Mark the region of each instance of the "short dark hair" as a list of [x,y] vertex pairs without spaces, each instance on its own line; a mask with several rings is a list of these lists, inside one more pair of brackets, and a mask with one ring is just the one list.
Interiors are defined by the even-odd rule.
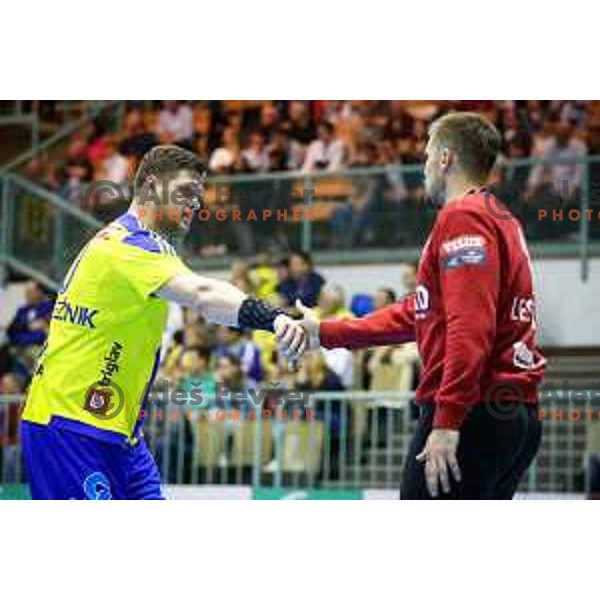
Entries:
[[386,295],[388,302],[391,304],[395,303],[397,298],[395,291],[390,288],[384,287],[379,289],[380,292]]
[[190,151],[178,146],[170,145],[160,145],[154,147],[143,156],[135,175],[134,182],[134,192],[136,196],[140,195],[145,182],[148,176],[152,175],[160,179],[181,169],[195,171],[203,175],[206,171],[206,165],[197,155]]
[[457,154],[460,165],[468,176],[484,184],[494,166],[501,147],[501,136],[495,126],[487,119],[479,114],[471,112],[455,112],[444,115],[433,122],[428,133],[438,142],[445,145]]
[[291,253],[290,257],[294,256],[298,257],[306,264],[311,267],[313,266],[313,261],[311,256],[308,252],[301,250],[296,250]]

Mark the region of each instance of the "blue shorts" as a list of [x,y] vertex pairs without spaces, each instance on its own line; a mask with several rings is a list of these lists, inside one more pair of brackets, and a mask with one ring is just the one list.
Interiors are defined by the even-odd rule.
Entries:
[[122,499],[164,499],[160,484],[160,474],[143,438],[135,445],[125,443],[119,444],[97,440],[93,437],[52,425],[41,425],[26,421],[21,421],[21,436],[24,460],[33,499],[86,499],[99,500]]

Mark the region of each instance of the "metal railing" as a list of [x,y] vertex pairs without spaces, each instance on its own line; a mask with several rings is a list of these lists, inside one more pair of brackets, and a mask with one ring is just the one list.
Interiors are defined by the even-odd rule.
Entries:
[[97,117],[103,114],[111,119],[115,128],[120,125],[124,111],[124,101],[91,101],[85,103],[80,115],[76,118],[70,118],[54,133],[40,142],[40,118],[35,112],[25,115],[16,114],[3,117],[8,123],[12,119],[35,119],[35,132],[32,124],[32,142],[31,147],[0,167],[0,176],[19,168],[34,158],[46,158],[51,150],[75,132],[80,130]]
[[68,202],[60,196],[16,174],[6,174],[0,180],[1,203],[0,208],[0,260],[27,276],[33,276],[54,289],[63,276],[70,263],[88,239],[102,226],[102,222],[75,205]]
[[[421,165],[390,165],[385,167],[354,168],[338,173],[313,173],[283,172],[254,175],[214,176],[209,179],[206,198],[210,211],[194,218],[184,253],[194,267],[224,266],[233,256],[248,257],[261,248],[274,253],[300,249],[314,252],[319,262],[381,261],[414,259],[425,240],[439,208],[423,198]],[[600,253],[600,155],[577,159],[545,161],[529,159],[507,161],[500,167],[499,195],[524,223],[534,256],[575,256],[581,258],[581,275],[584,280],[588,277],[590,255]],[[4,259],[44,273],[55,281],[62,277],[71,259],[94,231],[127,207],[128,199],[101,208],[90,206],[85,184],[62,194],[56,194],[13,173],[5,173],[0,179],[2,194],[2,243],[0,254]],[[547,177],[558,167],[581,168],[580,186],[575,190],[562,190]],[[533,169],[537,169],[539,182],[533,190],[527,183]]]
[[[261,248],[303,249],[334,261],[357,261],[362,253],[368,261],[394,260],[423,245],[440,207],[424,197],[422,165],[388,165],[379,167],[351,168],[339,173],[317,172],[307,174],[294,172],[247,175],[215,176],[209,179],[207,199],[213,210],[222,207],[229,217],[211,231],[204,221],[192,229],[189,244],[195,253],[210,245],[226,245],[230,251],[246,256]],[[492,188],[524,224],[535,255],[544,255],[548,250],[580,257],[582,279],[588,279],[590,253],[600,251],[600,155],[578,158],[557,158],[550,160],[531,158],[501,161]],[[273,219],[260,223],[265,208],[275,215],[277,210],[288,210],[287,219]],[[490,202],[489,210],[497,219],[505,218],[505,213]],[[234,209],[241,209],[240,221],[235,221]],[[305,215],[298,221],[293,214],[295,210]],[[574,187],[570,183],[577,180],[579,184]]]
[[[411,394],[355,391],[342,393],[324,392],[314,394],[308,407],[256,405],[240,418],[225,410],[167,406],[157,402],[148,407],[145,434],[158,465],[164,484],[200,485],[209,484],[249,485],[255,488],[343,490],[373,489],[398,490],[403,465],[415,425]],[[599,450],[600,431],[598,391],[586,391],[586,401],[567,401],[572,393],[565,391],[544,400],[539,407],[547,412],[543,419],[543,442],[535,462],[522,481],[520,491],[531,493],[581,493],[586,491],[586,472],[589,459]],[[20,450],[18,426],[21,397],[0,397],[0,484],[25,482]],[[592,419],[586,419],[586,410],[591,411]]]

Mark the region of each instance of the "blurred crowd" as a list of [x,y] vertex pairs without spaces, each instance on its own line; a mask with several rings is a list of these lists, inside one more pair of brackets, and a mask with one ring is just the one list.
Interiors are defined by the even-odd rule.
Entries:
[[[499,127],[504,145],[495,178],[507,186],[501,190],[530,228],[529,239],[569,238],[577,233],[577,223],[538,222],[537,208],[577,207],[584,180],[582,164],[517,164],[511,161],[530,157],[552,160],[575,160],[600,152],[600,101],[146,101],[128,102],[119,118],[101,114],[84,129],[73,134],[65,150],[45,160],[35,158],[26,165],[23,174],[94,214],[106,223],[126,208],[131,194],[130,180],[142,155],[158,143],[181,144],[204,158],[212,175],[257,174],[272,172],[325,173],[331,180],[316,179],[314,205],[317,222],[312,229],[312,249],[367,247],[412,246],[422,244],[436,211],[425,199],[421,171],[429,124],[437,117],[451,110],[474,110],[487,115]],[[281,252],[299,247],[299,226],[289,220],[270,223],[195,223],[188,245],[190,253],[206,256],[229,254],[248,256],[268,247]],[[294,180],[257,182],[244,179],[228,183],[226,193],[210,193],[210,207],[231,211],[242,208],[242,218],[253,208],[290,209],[303,204],[293,192],[300,190]],[[90,181],[111,180],[124,191],[120,202],[112,195],[86,196]],[[365,175],[359,167],[408,166],[408,170],[386,169],[379,176]],[[598,165],[592,165],[591,178],[600,182]],[[335,178],[341,170],[349,175]]]
[[[287,373],[289,365],[278,355],[273,335],[260,331],[248,331],[209,324],[192,312],[173,306],[164,343],[161,376],[177,384],[199,375],[190,365],[200,365],[215,377],[221,357],[232,359],[244,380],[254,385],[291,375],[317,387],[322,376],[324,389],[411,389],[411,380],[404,375],[383,374],[378,370],[387,363],[388,354],[375,353],[357,367],[355,356],[349,351],[326,351],[301,365],[297,372]],[[228,280],[242,290],[282,307],[294,315],[297,300],[314,309],[320,318],[346,318],[364,315],[395,302],[399,296],[395,289],[383,287],[373,295],[359,293],[347,298],[342,287],[327,281],[314,266],[310,255],[297,251],[274,263],[268,253],[261,252],[251,261],[235,260],[232,264]],[[0,393],[19,393],[25,389],[31,377],[36,358],[46,339],[53,307],[53,299],[38,282],[31,280],[24,287],[25,301],[16,311],[4,333],[4,340],[0,348],[0,374],[1,380]],[[416,264],[407,264],[398,285],[406,294],[415,290]],[[389,364],[401,364],[397,355]]]
[[[215,392],[218,386],[231,391],[266,390],[264,409],[283,408],[281,392],[285,390],[315,392],[355,390],[409,392],[415,388],[418,375],[419,360],[414,344],[379,348],[364,352],[351,352],[344,349],[326,350],[309,354],[297,365],[292,366],[278,354],[273,334],[261,331],[248,331],[209,324],[192,312],[172,306],[163,344],[163,358],[154,391],[164,391],[164,384],[187,391],[201,390],[203,402],[193,406],[194,410],[214,410],[232,407],[216,405]],[[315,310],[320,318],[340,319],[363,315],[393,303],[401,296],[395,289],[401,289],[403,294],[415,291],[416,264],[405,265],[394,288],[383,287],[372,295],[359,293],[347,298],[341,286],[328,281],[313,264],[311,256],[302,252],[295,252],[274,262],[268,253],[260,253],[251,261],[233,261],[228,278],[237,287],[293,312],[297,299]],[[25,301],[17,309],[4,334],[5,341],[0,347],[0,395],[23,394],[30,381],[37,357],[46,339],[54,301],[37,282],[30,281],[25,284]],[[324,422],[328,430],[332,465],[339,457],[340,403],[326,410],[324,402],[316,401],[312,407],[315,419]],[[11,447],[16,443],[17,412],[0,410],[0,446]],[[358,424],[356,414],[347,415],[347,425],[367,431],[368,423]],[[248,402],[240,407],[245,416],[255,406]],[[225,452],[220,459],[225,466],[228,458]]]
[[[248,332],[226,327],[209,325],[188,311],[184,311],[169,326],[162,375],[171,381],[182,382],[187,377],[198,377],[200,372],[189,373],[188,364],[198,364],[198,358],[205,369],[210,365],[218,367],[221,357],[233,359],[244,380],[252,385],[273,381],[285,381],[288,387],[319,390],[371,389],[408,391],[413,388],[412,369],[402,370],[406,365],[414,363],[414,353],[403,348],[399,353],[389,349],[363,354],[340,349],[323,351],[310,356],[308,360],[301,362],[297,371],[291,371],[284,358],[278,355],[273,336],[265,332]],[[373,295],[358,293],[348,299],[342,287],[327,281],[315,268],[309,255],[302,252],[296,252],[274,264],[267,253],[260,253],[250,262],[239,260],[232,262],[230,281],[243,290],[284,308],[294,315],[296,300],[314,309],[321,319],[333,318],[340,319],[361,316],[395,302],[399,297],[393,288],[382,288]],[[416,264],[405,265],[402,280],[397,282],[405,294],[415,289]],[[186,352],[191,349],[191,358]]]
[[30,163],[30,174],[45,181],[55,189],[71,180],[91,181],[101,178],[126,183],[128,170],[134,168],[140,157],[157,143],[179,144],[193,150],[204,159],[213,173],[259,173],[273,171],[338,171],[347,167],[395,164],[414,164],[423,162],[428,125],[437,117],[451,110],[473,110],[483,113],[493,121],[502,133],[505,156],[514,158],[540,155],[556,151],[554,141],[574,151],[590,148],[595,152],[600,142],[600,101],[366,101],[157,101],[129,102],[116,130],[100,115],[85,131],[74,134],[63,159],[51,164]]

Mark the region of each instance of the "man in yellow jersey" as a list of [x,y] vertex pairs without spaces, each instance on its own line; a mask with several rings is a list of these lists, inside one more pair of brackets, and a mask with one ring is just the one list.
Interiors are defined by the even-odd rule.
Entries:
[[283,311],[246,294],[228,283],[194,274],[180,261],[172,244],[177,235],[187,232],[195,210],[200,209],[206,168],[195,154],[174,146],[157,146],[145,155],[134,178],[134,199],[129,211],[100,231],[82,250],[68,272],[56,302],[46,346],[38,362],[22,416],[22,446],[33,499],[162,499],[159,472],[141,434],[143,404],[157,370],[161,340],[166,322],[169,300],[191,308],[208,320],[219,324],[272,331],[287,357],[294,360],[304,352],[306,341],[303,329]]

